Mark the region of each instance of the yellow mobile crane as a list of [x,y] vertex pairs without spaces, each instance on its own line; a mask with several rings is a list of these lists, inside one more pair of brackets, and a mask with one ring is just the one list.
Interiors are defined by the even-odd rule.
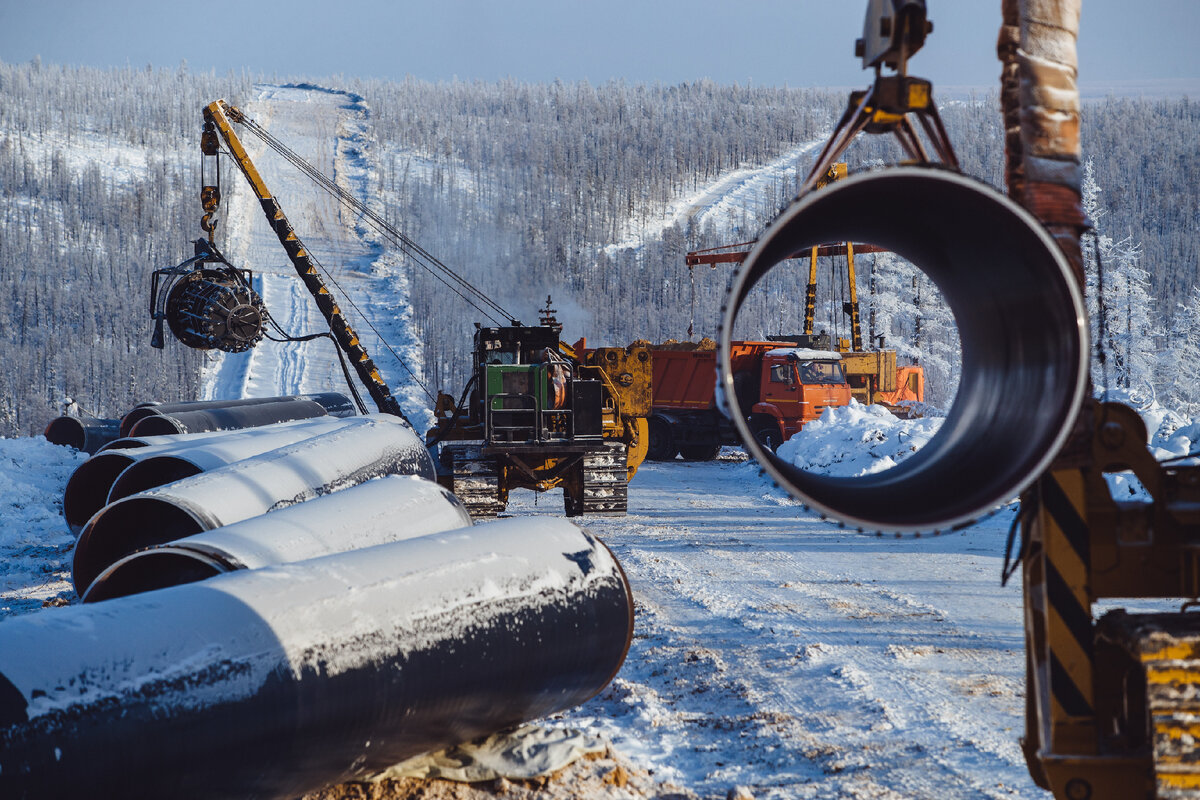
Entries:
[[[1147,448],[1147,429],[1136,412],[1123,404],[1093,401],[1081,237],[1088,227],[1080,200],[1079,104],[1075,57],[1081,0],[1004,0],[998,51],[1003,64],[1001,102],[1006,126],[1007,196],[959,173],[926,81],[906,74],[907,61],[931,30],[923,0],[870,0],[858,53],[876,76],[871,89],[853,94],[848,110],[793,201],[755,242],[730,284],[721,330],[718,385],[745,446],[771,476],[811,508],[866,531],[957,530],[1019,495],[1022,506],[1012,532],[1020,532],[1027,675],[1024,753],[1032,779],[1060,800],[1135,800],[1200,798],[1200,612],[1200,453],[1158,463]],[[916,456],[889,470],[855,479],[830,478],[802,471],[762,448],[740,418],[732,365],[734,322],[749,290],[781,260],[832,238],[883,245],[917,265],[936,282],[957,320],[964,359],[958,395],[939,433]],[[811,191],[830,165],[858,132],[894,133],[915,163],[850,177],[819,191]],[[1116,607],[1097,619],[1097,603],[1154,597],[1180,604],[1157,613],[1132,613]],[[1129,470],[1144,485],[1148,499],[1114,499],[1105,475]],[[911,118],[917,117],[931,145],[922,144]]]
[[563,486],[566,515],[626,513],[628,482],[644,458],[647,443],[646,420],[650,407],[650,359],[646,348],[602,348],[580,354],[558,339],[561,329],[550,314],[537,326],[523,326],[477,287],[463,279],[348,192],[335,184],[234,106],[218,99],[203,109],[201,225],[208,238],[195,241],[195,256],[172,268],[157,270],[152,279],[151,315],[157,324],[151,346],[163,347],[163,323],[187,346],[241,353],[259,343],[270,320],[247,272],[228,263],[214,242],[221,197],[220,156],[227,153],[245,177],[292,264],[323,315],[340,354],[346,357],[380,412],[404,417],[403,411],[322,277],[322,268],[304,246],[234,130],[235,122],[264,142],[424,267],[429,269],[498,325],[478,328],[475,338],[474,376],[458,405],[445,395],[438,401],[436,427],[428,433],[429,447],[439,447],[439,481],[458,494],[473,516],[490,516],[504,510],[511,487],[543,491]]

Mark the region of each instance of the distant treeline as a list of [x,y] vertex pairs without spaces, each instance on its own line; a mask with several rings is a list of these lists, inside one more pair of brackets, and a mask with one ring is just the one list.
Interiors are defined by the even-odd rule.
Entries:
[[[703,218],[683,213],[677,225],[658,222],[667,208],[738,169],[764,165],[825,136],[844,109],[844,94],[815,90],[721,86],[705,81],[674,86],[615,83],[409,82],[342,81],[340,86],[363,95],[371,109],[374,135],[368,154],[390,220],[528,324],[549,293],[567,324],[566,336],[607,344],[713,333],[729,269],[687,271],[682,258],[688,250],[750,239],[794,195],[798,174],[788,169],[750,201]],[[0,435],[37,433],[70,397],[97,414],[114,414],[140,399],[194,396],[203,356],[181,347],[149,349],[148,273],[185,258],[198,231],[198,111],[217,96],[241,103],[254,83],[246,75],[192,75],[185,70],[103,70],[0,64],[0,283],[7,301],[0,309],[3,356],[17,368],[0,371]],[[1162,364],[1168,362],[1180,330],[1173,314],[1198,280],[1200,157],[1194,144],[1200,109],[1192,102],[1111,100],[1086,106],[1083,141],[1093,164],[1106,235],[1136,244],[1154,306],[1163,319],[1150,345]],[[865,322],[874,303],[876,334],[952,383],[957,365],[953,325],[938,316],[930,285],[893,271],[882,260],[859,269]],[[468,369],[472,324],[489,320],[414,266],[410,297],[428,385],[457,393]],[[996,185],[1002,182],[1002,144],[995,96],[948,103],[943,112],[966,172]],[[782,283],[747,312],[746,330],[798,329],[803,289]],[[846,154],[854,166],[896,160],[895,147],[881,137],[871,137]],[[838,327],[837,296],[826,290],[821,302],[831,327]],[[922,340],[914,339],[916,318],[923,317]],[[869,285],[873,265],[879,268],[874,296]]]

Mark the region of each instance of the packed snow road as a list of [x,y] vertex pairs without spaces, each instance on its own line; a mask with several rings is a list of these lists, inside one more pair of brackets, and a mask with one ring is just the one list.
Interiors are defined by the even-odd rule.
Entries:
[[[610,544],[633,582],[638,611],[636,638],[624,668],[607,691],[567,717],[568,724],[594,726],[608,735],[618,750],[659,777],[707,797],[723,797],[734,786],[748,786],[755,798],[1044,798],[1028,776],[1017,742],[1023,721],[1023,650],[1019,587],[998,585],[1005,537],[1015,509],[1006,509],[964,532],[938,537],[896,539],[857,534],[814,518],[769,483],[739,451],[727,448],[718,463],[646,463],[630,485],[630,515],[615,519],[585,518],[584,524]],[[509,510],[515,514],[558,513],[558,497],[522,494]]]
[[[408,325],[406,276],[397,266],[398,256],[383,249],[376,234],[312,181],[243,131],[243,145],[310,253],[324,268],[324,274],[344,313],[410,417],[419,422],[427,418],[430,399],[412,381],[403,364],[420,364],[419,348]],[[341,188],[378,207],[379,201],[370,165],[370,108],[357,94],[306,86],[263,86],[243,111]],[[223,177],[226,194],[218,220],[217,241],[233,265],[252,269],[267,311],[283,331],[295,337],[328,330],[326,324],[241,175],[230,165]],[[228,399],[342,390],[345,384],[332,340],[320,338],[305,342],[264,341],[250,351],[236,355],[213,353],[204,375],[202,399]]]

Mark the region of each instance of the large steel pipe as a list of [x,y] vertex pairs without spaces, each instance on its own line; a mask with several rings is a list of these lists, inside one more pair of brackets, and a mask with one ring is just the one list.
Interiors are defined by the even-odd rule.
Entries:
[[121,421],[121,436],[128,436],[134,425],[140,420],[148,416],[161,415],[171,415],[177,412],[189,412],[252,406],[267,403],[305,400],[316,403],[324,407],[329,415],[342,417],[355,415],[356,411],[350,399],[340,393],[330,392],[302,395],[258,398],[249,398],[203,401],[185,401],[170,403],[149,402],[140,404],[125,415]]
[[335,429],[352,421],[326,417],[294,422],[240,431],[162,437],[162,443],[143,447],[103,450],[77,467],[68,480],[63,494],[63,515],[71,531],[78,534],[93,515],[107,504],[111,489],[125,470],[144,460],[157,457],[172,457],[178,459],[159,464],[158,485],[183,477],[189,466],[192,470],[188,475],[215,468]]
[[1047,467],[1066,440],[1085,396],[1088,360],[1086,314],[1082,294],[1060,249],[1034,217],[992,188],[956,173],[920,167],[900,167],[848,178],[797,199],[763,234],[732,281],[723,314],[719,361],[722,402],[736,405],[730,353],[734,320],[749,291],[773,266],[792,254],[827,241],[853,241],[881,245],[914,263],[935,282],[955,316],[962,349],[962,371],[957,396],[941,429],[920,452],[891,469],[861,478],[835,478],[805,472],[767,452],[751,434],[742,408],[730,414],[748,450],[776,480],[807,504],[858,526],[892,530],[938,529],[958,525],[1015,496]]
[[111,503],[96,513],[82,530],[74,551],[72,577],[77,591],[81,595],[102,570],[134,550],[175,540],[253,517],[388,474],[414,474],[434,480],[434,464],[422,441],[401,418],[379,414],[350,419],[339,429]]
[[174,433],[165,435],[143,436],[122,436],[102,446],[97,452],[97,454],[113,450],[128,449],[169,444],[188,440],[199,440],[203,438],[214,438],[238,433],[234,431],[211,431],[198,433],[182,434]]
[[327,415],[327,410],[319,404],[304,400],[294,400],[206,410],[173,412],[169,415],[164,414],[147,416],[135,423],[128,432],[130,436],[146,436],[169,435],[253,428],[291,420],[308,419]]
[[118,438],[120,434],[120,420],[98,419],[85,420],[70,416],[60,416],[50,421],[44,431],[44,437],[51,443],[63,446],[69,446],[89,454],[94,454],[102,447]]
[[563,519],[510,519],[295,564],[231,573],[204,581],[99,603],[44,610],[0,623],[0,796],[38,798],[128,797],[193,798],[293,798],[327,785],[364,777],[404,759],[566,709],[595,695],[618,672],[632,635],[632,598],[621,568],[603,545]]
[[94,602],[199,580],[229,571],[293,562],[471,526],[471,517],[457,497],[438,484],[415,475],[382,477],[267,514],[130,554],[104,570],[88,588],[82,600]]

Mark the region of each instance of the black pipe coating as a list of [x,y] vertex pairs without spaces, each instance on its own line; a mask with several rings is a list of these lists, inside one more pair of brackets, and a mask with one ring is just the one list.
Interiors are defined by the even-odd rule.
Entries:
[[831,240],[877,244],[907,259],[934,281],[955,316],[962,349],[962,373],[955,401],[939,432],[917,453],[889,470],[857,478],[838,478],[809,473],[781,460],[758,444],[740,412],[731,415],[747,448],[772,476],[803,502],[855,525],[886,530],[940,529],[962,524],[1015,496],[1045,469],[1068,438],[1088,387],[1087,315],[1081,291],[1061,251],[1035,217],[992,188],[957,173],[923,167],[898,167],[850,177],[799,198],[766,229],[731,283],[723,315],[719,361],[725,402],[737,403],[730,366],[730,344],[737,312],[752,287],[782,259]]
[[204,401],[186,401],[170,403],[141,403],[124,416],[121,421],[120,436],[129,436],[134,425],[143,418],[156,415],[171,415],[176,412],[188,412],[251,406],[266,403],[306,400],[319,404],[332,416],[344,417],[356,415],[356,410],[351,400],[344,395],[334,392],[303,395]]
[[11,798],[157,797],[162,798],[293,798],[323,787],[366,777],[402,760],[569,708],[595,695],[614,677],[626,654],[633,631],[633,604],[628,582],[606,546],[564,520],[538,518],[508,520],[283,566],[229,573],[204,581],[93,604],[47,609],[0,624],[0,796]]
[[384,475],[418,475],[433,481],[436,477],[432,460],[421,439],[400,418],[378,414],[347,420],[345,427],[109,503],[89,519],[78,538],[73,556],[72,579],[80,596],[103,570],[134,550],[175,540],[304,501]]
[[315,402],[306,400],[288,400],[243,406],[188,411],[177,411],[146,416],[134,423],[129,431],[130,436],[168,435],[239,429],[257,427],[293,420],[308,419],[328,415],[327,408]]
[[50,421],[45,428],[44,435],[47,440],[55,445],[68,446],[89,454],[94,454],[102,447],[120,437],[120,420],[100,419],[85,420],[70,416],[60,416]]

